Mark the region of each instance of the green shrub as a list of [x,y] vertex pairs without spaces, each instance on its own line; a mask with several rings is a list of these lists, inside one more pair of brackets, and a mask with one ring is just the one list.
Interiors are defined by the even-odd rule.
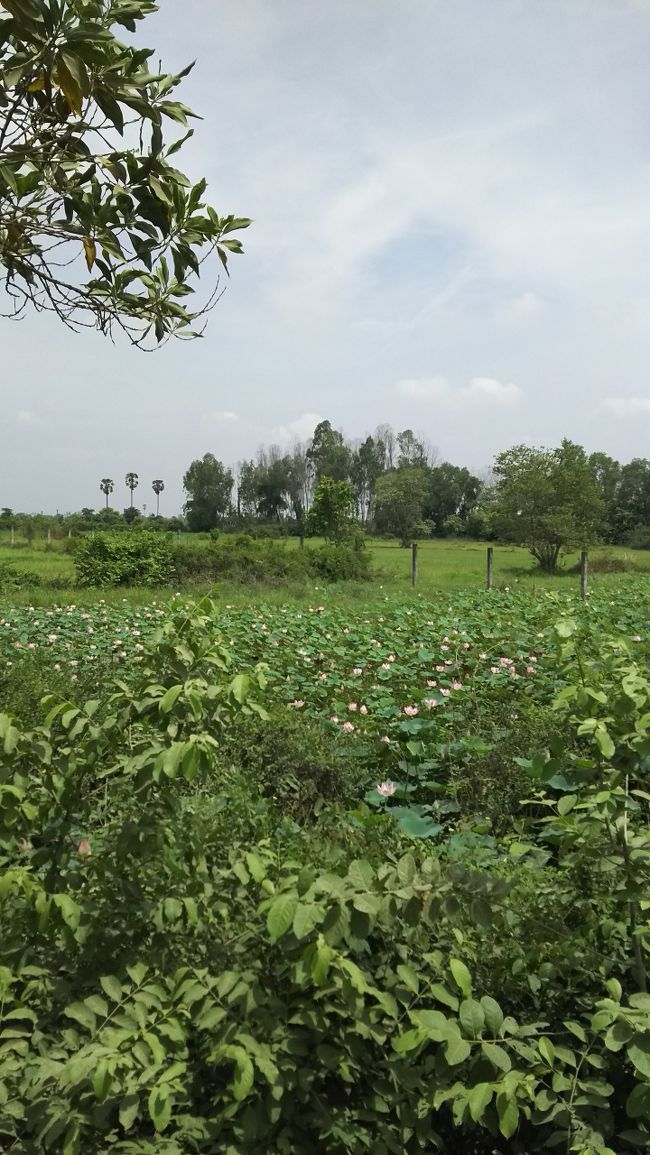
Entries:
[[[315,797],[345,800],[346,782],[332,755],[338,741],[281,712],[265,729],[266,670],[235,671],[229,637],[218,635],[216,606],[176,603],[126,685],[120,676],[89,702],[52,701],[44,726],[34,729],[0,715],[0,996],[4,1021],[0,1054],[0,1146],[16,1155],[218,1155],[312,1155],[414,1155],[418,1152],[530,1155],[551,1149],[581,1155],[626,1155],[648,1149],[650,1117],[650,1006],[645,975],[650,851],[646,791],[650,682],[627,642],[585,652],[579,627],[565,616],[558,625],[563,686],[556,698],[557,715],[575,729],[578,749],[547,751],[524,767],[543,807],[544,820],[519,820],[516,836],[482,856],[440,854],[420,839],[397,840],[388,816],[325,806],[305,830],[277,812],[298,804],[300,818]],[[244,773],[229,770],[232,750]]]
[[354,805],[359,798],[361,774],[350,754],[350,744],[338,734],[293,709],[274,712],[268,719],[244,718],[238,720],[229,735],[223,753],[244,775],[250,789],[273,802],[282,814],[303,822],[324,804]]
[[42,583],[39,574],[24,570],[16,570],[7,563],[0,562],[0,592],[10,592],[15,590],[26,589],[37,587]]
[[630,548],[638,550],[650,550],[650,525],[642,524],[633,529],[627,538],[626,543]]
[[346,544],[326,543],[316,549],[307,552],[312,572],[317,576],[331,582],[347,580],[362,581],[368,581],[372,580],[370,556],[364,549],[359,549]]
[[167,538],[158,533],[124,531],[120,534],[98,533],[85,537],[75,549],[74,558],[77,585],[82,587],[163,586],[171,580],[174,572],[171,545]]

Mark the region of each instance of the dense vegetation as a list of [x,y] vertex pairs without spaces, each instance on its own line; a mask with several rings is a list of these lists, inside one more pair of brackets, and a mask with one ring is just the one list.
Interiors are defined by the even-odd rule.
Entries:
[[370,614],[334,603],[245,607],[189,603],[5,608],[0,624],[3,717],[0,721],[0,795],[3,1036],[0,1041],[0,1127],[7,1152],[232,1152],[530,1152],[552,1148],[594,1155],[624,1155],[647,1148],[650,1125],[650,999],[647,989],[649,841],[647,771],[650,763],[647,582],[602,579],[585,609],[571,595],[451,594],[435,601],[388,599]]
[[386,425],[361,442],[350,442],[323,420],[306,445],[297,445],[288,453],[275,446],[260,450],[257,461],[240,461],[236,475],[210,452],[192,462],[183,479],[186,498],[183,517],[160,517],[160,497],[166,486],[161,478],[151,482],[157,512],[146,517],[147,504],[134,505],[134,492],[140,484],[137,472],[128,472],[124,481],[131,498],[122,515],[107,505],[116,483],[110,478],[102,478],[99,487],[105,498],[105,508],[98,511],[86,506],[77,514],[53,517],[17,514],[7,506],[0,511],[0,527],[32,540],[38,535],[49,539],[98,531],[113,532],[133,528],[163,531],[246,533],[254,537],[321,536],[338,543],[368,536],[398,538],[402,545],[429,538],[458,537],[518,544],[528,549],[542,569],[555,573],[563,554],[602,542],[642,550],[650,547],[650,462],[640,458],[623,465],[601,453],[587,454],[583,448],[565,439],[553,450],[516,446],[497,455],[491,476],[481,480],[465,468],[435,460],[435,452],[408,429],[396,434]]

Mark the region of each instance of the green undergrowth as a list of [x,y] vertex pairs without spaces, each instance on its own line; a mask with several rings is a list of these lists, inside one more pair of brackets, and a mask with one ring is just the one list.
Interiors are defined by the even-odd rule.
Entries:
[[637,581],[583,605],[568,595],[462,594],[437,602],[391,600],[370,613],[364,606],[188,603],[5,608],[0,617],[0,998],[0,1145],[13,1155],[94,1153],[244,1155],[260,1152],[530,1154],[553,1149],[585,1155],[627,1155],[647,1149],[650,1133],[650,998],[646,992],[650,910],[648,588]]

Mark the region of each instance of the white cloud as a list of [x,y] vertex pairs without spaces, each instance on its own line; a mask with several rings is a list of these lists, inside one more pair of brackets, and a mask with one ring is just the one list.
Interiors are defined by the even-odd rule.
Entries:
[[404,379],[398,382],[397,391],[404,396],[416,400],[429,402],[449,411],[456,411],[469,408],[477,403],[493,405],[503,407],[515,404],[523,394],[520,387],[511,383],[503,383],[494,378],[484,377],[473,377],[466,386],[455,388],[443,377]]
[[296,419],[273,429],[270,441],[282,443],[308,440],[312,435],[316,426],[324,419],[316,413],[305,413]]
[[33,411],[27,410],[19,410],[16,415],[16,421],[20,424],[27,425],[32,424],[37,420],[36,415]]
[[211,428],[215,428],[227,424],[235,423],[239,421],[239,417],[236,412],[227,410],[209,412],[202,415],[201,420],[202,424]]
[[631,396],[618,398],[605,398],[598,406],[596,410],[597,415],[625,418],[641,415],[650,415],[650,397]]

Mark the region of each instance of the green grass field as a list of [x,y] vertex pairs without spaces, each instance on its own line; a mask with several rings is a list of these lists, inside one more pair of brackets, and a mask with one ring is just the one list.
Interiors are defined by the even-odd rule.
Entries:
[[[481,588],[485,582],[486,560],[486,543],[453,539],[422,541],[418,546],[418,571],[416,592],[426,596],[436,591]],[[12,548],[8,530],[0,533],[0,564],[36,574],[48,586],[19,592],[11,599],[21,601],[32,600],[43,605],[57,596],[57,587],[69,597],[74,577],[73,557],[66,551],[67,539],[51,542],[35,540],[30,544],[17,538]],[[368,545],[377,579],[370,588],[346,583],[319,591],[329,599],[373,602],[388,594],[411,594],[411,552],[394,541],[370,540]],[[578,563],[578,554],[564,557],[562,572],[554,576],[547,576],[539,570],[530,554],[525,549],[495,544],[494,549],[494,584],[498,587],[522,585],[531,590],[561,589],[566,590],[578,585],[578,575],[570,571]],[[590,554],[593,571],[590,576],[590,583],[615,580],[617,575],[598,573],[598,567],[604,559],[623,565],[631,571],[650,573],[650,552],[608,546],[594,549]],[[282,601],[288,596],[300,600],[313,598],[312,588],[291,590],[285,587],[265,590],[265,600]],[[151,598],[152,591],[120,590],[101,593],[107,601],[118,601],[126,596],[134,604]],[[251,600],[251,590],[247,587],[221,584],[223,594],[238,601]],[[90,602],[98,600],[95,591],[73,591],[76,602]],[[183,535],[180,543],[201,540],[203,535]],[[290,538],[285,543],[287,549],[298,549],[298,539]],[[168,597],[169,590],[160,590],[160,597]],[[198,593],[210,587],[197,587]]]

